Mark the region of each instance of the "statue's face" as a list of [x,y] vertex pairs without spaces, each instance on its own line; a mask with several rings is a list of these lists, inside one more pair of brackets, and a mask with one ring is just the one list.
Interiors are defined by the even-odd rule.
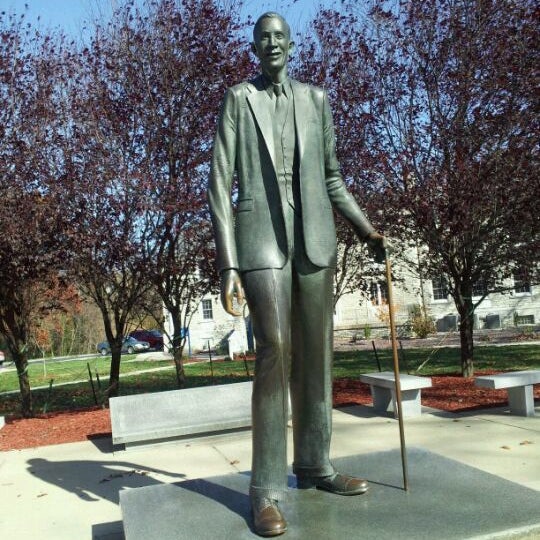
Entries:
[[270,73],[275,73],[281,70],[286,66],[290,52],[292,51],[294,44],[290,39],[289,32],[284,23],[278,18],[264,18],[261,22],[260,28],[254,37],[255,41],[252,45],[252,49],[256,56],[259,58],[263,72]]

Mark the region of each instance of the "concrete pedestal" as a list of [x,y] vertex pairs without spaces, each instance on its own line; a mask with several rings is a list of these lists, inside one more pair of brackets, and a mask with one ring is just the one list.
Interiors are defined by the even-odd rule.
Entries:
[[[353,497],[343,497],[316,490],[290,490],[289,500],[281,505],[290,528],[284,537],[288,540],[298,539],[323,540],[343,538],[361,538],[365,540],[394,540],[400,538],[420,540],[447,540],[511,538],[534,537],[534,530],[540,535],[540,494],[535,491],[429,452],[413,448],[408,451],[410,492],[403,491],[399,450],[340,458],[334,461],[336,468],[342,472],[364,477],[370,481],[371,489],[367,494]],[[147,540],[157,538],[161,540],[203,540],[260,538],[253,533],[248,494],[249,472],[121,491],[120,498],[126,540]]]

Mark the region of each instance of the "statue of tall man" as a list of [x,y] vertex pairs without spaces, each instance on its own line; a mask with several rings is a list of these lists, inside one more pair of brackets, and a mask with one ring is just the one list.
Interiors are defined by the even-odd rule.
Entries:
[[[276,536],[286,531],[287,525],[277,505],[287,490],[287,455],[286,451],[289,384],[291,396],[294,442],[294,470],[299,488],[318,488],[342,495],[356,495],[368,491],[367,481],[336,473],[329,459],[332,399],[331,384],[331,362],[333,350],[333,277],[336,260],[336,236],[332,208],[348,221],[362,241],[366,241],[380,260],[384,258],[384,237],[377,233],[346,188],[340,173],[335,151],[334,128],[325,91],[287,78],[287,62],[294,45],[287,22],[278,13],[268,12],[259,18],[254,27],[252,49],[260,62],[262,74],[253,80],[236,85],[228,90],[224,99],[214,143],[209,193],[224,309],[230,314],[239,315],[233,304],[233,297],[241,304],[246,297],[250,312],[257,348],[252,401],[253,447],[250,492],[255,531],[262,536]],[[238,177],[238,195],[236,212],[232,208],[231,189],[234,173]]]

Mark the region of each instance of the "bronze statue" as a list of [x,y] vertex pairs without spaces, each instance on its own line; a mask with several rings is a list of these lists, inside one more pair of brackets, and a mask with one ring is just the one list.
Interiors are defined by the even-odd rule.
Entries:
[[[252,403],[253,449],[250,493],[256,533],[262,536],[276,536],[286,531],[287,525],[277,504],[287,490],[287,465],[286,450],[289,384],[291,393],[294,441],[294,470],[299,488],[317,488],[343,495],[356,495],[368,491],[367,481],[336,473],[329,459],[332,401],[331,361],[333,350],[333,277],[336,260],[336,236],[332,207],[347,220],[362,240],[368,242],[380,260],[384,259],[385,238],[376,232],[344,185],[336,158],[333,123],[325,91],[287,78],[287,61],[293,46],[288,23],[278,13],[268,12],[259,18],[254,27],[252,49],[260,61],[262,74],[253,80],[236,85],[228,90],[224,99],[214,143],[209,193],[224,309],[230,314],[240,315],[233,305],[233,297],[242,303],[245,295],[250,310],[257,347]],[[238,178],[237,209],[233,211],[231,189],[234,173]]]

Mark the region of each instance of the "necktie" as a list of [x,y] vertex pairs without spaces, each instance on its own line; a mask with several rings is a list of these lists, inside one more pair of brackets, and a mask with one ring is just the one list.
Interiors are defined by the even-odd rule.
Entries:
[[275,124],[281,128],[284,124],[286,112],[286,99],[283,94],[283,89],[282,85],[274,85],[274,93],[276,97],[275,112],[276,119],[275,120]]

